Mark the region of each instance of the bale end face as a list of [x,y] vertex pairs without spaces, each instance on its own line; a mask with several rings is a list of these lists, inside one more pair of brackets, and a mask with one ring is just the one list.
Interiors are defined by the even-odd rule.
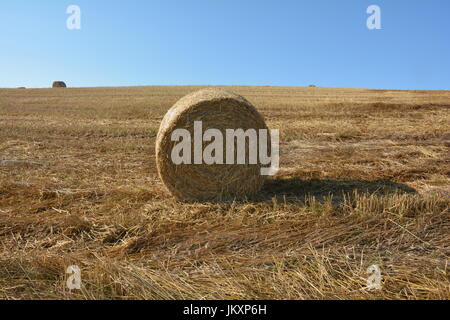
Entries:
[[[244,198],[252,196],[259,192],[265,180],[265,176],[261,175],[262,164],[248,161],[249,157],[250,142],[245,144],[246,163],[240,163],[236,161],[231,164],[225,160],[228,146],[226,142],[226,130],[253,130],[258,133],[262,130],[268,130],[263,118],[252,104],[243,97],[226,91],[214,89],[205,89],[191,94],[180,99],[168,112],[164,118],[158,133],[156,144],[156,159],[159,176],[170,193],[178,199],[184,201],[214,201]],[[196,163],[195,146],[199,137],[204,138],[205,132],[210,129],[215,130],[223,144],[216,149],[214,154],[223,153],[223,163],[216,162],[207,164],[205,160]],[[173,133],[178,129],[190,136],[188,140],[188,153],[182,156],[189,161],[181,163],[173,163],[173,151],[175,147],[181,140],[173,139]],[[207,150],[215,139],[203,139],[200,143],[202,152]],[[233,145],[235,161],[239,149],[242,155],[243,149],[237,146],[238,139],[230,139]],[[200,121],[202,130],[199,135],[198,129]],[[270,150],[270,136],[268,142]]]

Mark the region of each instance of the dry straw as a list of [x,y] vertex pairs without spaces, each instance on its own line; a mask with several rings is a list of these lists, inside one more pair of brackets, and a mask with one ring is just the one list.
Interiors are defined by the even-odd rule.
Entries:
[[67,87],[65,83],[66,82],[60,81],[54,81],[52,87],[55,88],[65,88]]
[[[260,170],[262,166],[258,164],[235,164],[231,165],[225,164],[187,164],[175,165],[171,158],[172,149],[178,143],[171,140],[172,132],[177,129],[187,129],[194,138],[194,121],[202,121],[203,132],[209,129],[219,129],[225,138],[225,129],[255,129],[258,133],[260,129],[267,129],[264,119],[250,102],[241,96],[226,91],[215,89],[205,89],[190,94],[179,100],[168,112],[165,116],[159,130],[156,143],[156,155],[158,172],[161,179],[171,194],[181,201],[211,201],[243,198],[254,195],[261,189],[265,179],[261,174]],[[247,141],[246,146],[247,160],[249,150]],[[203,142],[204,149],[210,142]],[[235,140],[235,153],[237,149]]]

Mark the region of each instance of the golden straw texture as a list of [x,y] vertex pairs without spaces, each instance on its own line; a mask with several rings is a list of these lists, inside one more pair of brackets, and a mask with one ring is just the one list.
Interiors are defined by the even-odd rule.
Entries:
[[[210,201],[243,198],[256,194],[262,187],[265,177],[260,174],[261,164],[248,164],[248,141],[246,141],[246,164],[216,164],[210,165],[204,164],[184,164],[176,165],[172,162],[171,155],[172,149],[178,143],[171,140],[172,132],[177,129],[187,129],[194,138],[194,121],[202,121],[203,132],[209,129],[218,129],[223,133],[225,147],[225,129],[255,129],[258,133],[260,129],[267,129],[264,119],[250,102],[241,96],[226,91],[215,89],[205,89],[190,94],[179,100],[168,112],[163,120],[158,133],[156,144],[156,153],[158,173],[161,179],[171,194],[180,200],[191,201]],[[210,142],[203,142],[204,149]],[[235,157],[237,150],[235,142]],[[270,136],[268,141],[270,145]]]

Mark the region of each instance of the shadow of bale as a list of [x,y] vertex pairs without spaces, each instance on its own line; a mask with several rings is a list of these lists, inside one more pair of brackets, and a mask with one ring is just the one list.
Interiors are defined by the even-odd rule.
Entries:
[[313,179],[304,180],[297,178],[284,178],[272,178],[267,180],[261,192],[258,196],[258,200],[267,200],[280,197],[297,198],[314,197],[318,200],[322,200],[326,197],[333,196],[333,200],[337,202],[342,201],[344,196],[351,197],[356,193],[361,194],[367,193],[368,194],[384,195],[395,194],[411,194],[416,193],[416,190],[406,185],[387,180],[376,180],[372,181],[358,180]]
[[262,190],[256,195],[250,198],[236,199],[228,199],[209,201],[183,201],[187,203],[218,204],[223,203],[246,203],[271,202],[274,198],[282,202],[291,203],[303,202],[308,198],[313,197],[320,202],[331,197],[334,204],[338,205],[344,201],[344,199],[351,200],[357,195],[365,194],[378,195],[411,194],[417,194],[416,190],[406,185],[387,180],[376,180],[372,181],[360,180],[315,179],[311,179],[303,180],[299,178],[290,178],[278,177],[276,178],[270,178],[266,181]]

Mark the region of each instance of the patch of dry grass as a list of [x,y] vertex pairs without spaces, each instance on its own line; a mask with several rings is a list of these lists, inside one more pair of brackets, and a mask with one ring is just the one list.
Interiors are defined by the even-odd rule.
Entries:
[[[67,299],[437,299],[450,299],[450,282],[448,272],[450,233],[449,92],[311,88],[233,87],[227,89],[245,95],[265,116],[270,128],[280,128],[282,168],[279,175],[270,180],[257,198],[231,203],[178,203],[168,195],[157,177],[154,154],[155,136],[163,115],[178,98],[200,88],[192,87],[117,88],[0,90],[0,299]],[[70,293],[65,287],[65,269],[73,263],[82,268],[83,291]],[[365,291],[367,266],[380,264],[383,276],[383,291]]]

